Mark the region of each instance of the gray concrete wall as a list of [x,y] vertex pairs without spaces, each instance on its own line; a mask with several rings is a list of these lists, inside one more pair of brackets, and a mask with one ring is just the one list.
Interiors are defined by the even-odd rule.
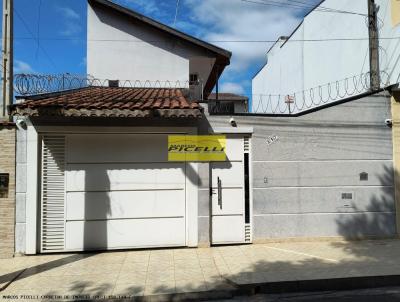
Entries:
[[[385,125],[384,120],[391,117],[390,98],[383,95],[376,95],[325,109],[299,117],[288,118],[274,117],[235,117],[238,127],[254,127],[254,133],[252,137],[253,199],[253,233],[255,241],[280,238],[297,237],[324,237],[339,236],[349,238],[382,237],[393,236],[396,232],[393,180],[392,143],[391,129]],[[209,127],[229,127],[229,117],[210,116],[208,120],[209,125],[203,122],[203,133]],[[200,238],[204,238],[209,231],[201,222]],[[368,173],[368,181],[359,181],[361,172]],[[353,199],[342,199],[342,193],[352,193]],[[274,136],[278,138],[272,143],[267,141]],[[207,199],[201,193],[198,200]]]

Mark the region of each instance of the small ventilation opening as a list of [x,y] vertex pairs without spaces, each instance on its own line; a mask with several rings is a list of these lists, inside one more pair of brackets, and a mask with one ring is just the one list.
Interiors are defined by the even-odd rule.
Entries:
[[351,193],[342,193],[342,199],[345,200],[352,200],[353,198],[353,194]]
[[114,87],[112,88],[119,87],[119,80],[110,80],[108,81],[109,87]]

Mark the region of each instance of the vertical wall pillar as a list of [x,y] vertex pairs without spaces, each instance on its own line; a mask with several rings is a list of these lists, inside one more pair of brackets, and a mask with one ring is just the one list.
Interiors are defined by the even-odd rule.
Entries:
[[14,123],[7,122],[0,122],[0,258],[6,258],[13,257],[14,253],[14,240],[15,218],[15,166],[16,168],[15,157],[16,127]]
[[391,104],[392,110],[392,129],[393,151],[394,175],[395,195],[396,213],[396,217],[397,235],[400,236],[400,91],[394,91]]
[[32,125],[28,125],[27,130],[27,171],[26,175],[27,179],[26,188],[26,239],[25,254],[37,254],[37,226],[38,200],[38,185],[39,181],[38,176],[38,161],[40,154],[38,149],[39,143],[39,138],[38,134],[35,129]]

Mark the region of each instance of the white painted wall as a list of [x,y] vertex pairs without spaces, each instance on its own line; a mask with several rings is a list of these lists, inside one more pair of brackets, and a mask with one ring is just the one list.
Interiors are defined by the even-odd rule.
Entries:
[[[303,43],[299,42],[294,42],[284,43],[280,41],[268,52],[268,60],[267,64],[253,80],[253,100],[252,105],[253,111],[260,112],[260,110],[269,112],[281,109],[285,111],[285,106],[278,107],[278,103],[282,101],[289,91],[293,92],[303,90],[303,84],[304,80],[303,73]],[[291,40],[304,40],[304,28],[303,23],[292,36]],[[269,94],[274,95],[269,98]]]
[[[390,79],[390,83],[400,83],[400,39],[380,39],[380,65],[381,69],[386,71]],[[391,37],[393,38],[400,37],[400,23],[395,26],[391,22],[393,10],[392,12],[392,0],[376,0],[377,4],[380,8],[379,13],[379,17],[383,24],[378,34],[382,37]]]
[[[307,89],[357,75],[369,71],[369,40],[351,40],[349,41],[334,41],[304,42],[304,85],[303,89]],[[353,39],[368,38],[368,25],[366,16],[354,15],[338,13],[331,13],[315,11],[304,19],[304,35],[305,39],[331,39],[340,38]],[[321,6],[365,14],[368,14],[367,0],[326,0]]]
[[[314,11],[305,17],[303,22],[290,38],[288,42],[282,45],[278,44],[274,46],[268,54],[268,62],[252,80],[253,97],[252,108],[254,112],[279,112],[276,107],[279,97],[262,97],[258,95],[285,95],[297,93],[299,99],[299,92],[306,90],[308,95],[306,99],[310,100],[308,89],[332,83],[332,89],[331,97],[337,100],[335,82],[339,80],[340,94],[345,97],[344,79],[369,72],[369,50],[367,16],[339,13]],[[399,83],[400,61],[400,40],[381,40],[381,69],[391,73],[390,83]],[[400,35],[400,27],[393,28],[391,22],[391,13],[390,0],[378,0],[376,4],[380,5],[379,16],[381,23],[380,37],[395,37]],[[341,10],[355,12],[368,15],[368,0],[326,0],[320,6]],[[347,41],[314,41],[296,42],[296,40],[315,40],[338,39],[354,39]],[[322,98],[326,101],[332,101],[328,96],[328,88],[324,86]],[[284,97],[280,97],[280,102],[284,105],[280,107],[285,110]],[[267,108],[267,103],[272,101],[274,105]],[[316,106],[309,102],[308,106]],[[318,94],[316,89],[314,94]]]
[[38,164],[38,157],[39,139],[38,134],[34,126],[33,126],[28,119],[27,124],[28,124],[27,133],[27,170],[26,209],[26,251],[25,249],[26,254],[36,254],[37,250],[37,231],[38,193],[38,183],[39,185],[38,172],[39,167]]
[[[87,73],[99,79],[114,79],[135,81],[137,80],[142,82],[169,81],[175,85],[177,81],[188,84],[189,72],[198,72],[201,78],[207,80],[214,63],[214,59],[207,55],[205,50],[188,43],[180,41],[173,37],[140,22],[135,22],[128,18],[114,12],[97,7],[93,8],[88,4],[87,59]],[[195,62],[190,62],[192,58]]]

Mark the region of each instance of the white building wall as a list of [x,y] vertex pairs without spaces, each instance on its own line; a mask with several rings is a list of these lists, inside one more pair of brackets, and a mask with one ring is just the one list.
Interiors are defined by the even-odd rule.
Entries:
[[[252,104],[253,112],[264,113],[280,113],[279,110],[265,109],[268,99],[274,99],[277,103],[277,97],[263,97],[263,106],[259,105],[259,94],[268,95],[291,95],[295,93],[298,106],[302,107],[303,100],[306,99],[307,107],[292,109],[292,112],[309,107],[318,106],[321,101],[327,102],[346,97],[346,85],[344,79],[350,78],[347,83],[347,90],[349,94],[354,93],[353,76],[358,81],[357,88],[362,90],[360,75],[369,72],[368,9],[368,0],[326,0],[320,6],[345,11],[355,12],[359,14],[351,14],[324,12],[315,10],[305,17],[303,22],[286,43],[281,47],[276,45],[268,54],[268,62],[263,68],[253,79],[253,100]],[[390,83],[399,83],[400,61],[400,39],[383,39],[379,42],[381,46],[381,68],[390,74]],[[380,25],[380,37],[400,37],[400,25],[393,28],[391,20],[391,0],[378,0]],[[285,108],[284,98],[280,97],[281,108]],[[314,105],[312,101],[310,88],[314,93]],[[330,39],[342,39],[334,41],[325,41]],[[362,80],[369,79],[366,74]],[[329,92],[328,88],[327,83],[331,83]],[[339,86],[339,94],[335,87]],[[295,40],[307,40],[301,42]],[[304,98],[302,91],[305,91]]]
[[[99,79],[113,79],[146,82],[169,81],[175,85],[177,81],[188,84],[189,76],[189,62],[191,58],[200,57],[205,57],[204,52],[188,43],[182,42],[175,38],[140,22],[136,22],[119,14],[100,8],[93,8],[88,4],[87,61],[87,73]],[[201,70],[201,76],[207,78],[212,67],[212,62],[207,70]]]
[[[278,41],[271,49],[267,56],[268,61],[266,65],[253,80],[253,100],[252,104],[253,112],[267,111],[268,112],[275,111],[279,112],[286,109],[283,102],[286,94],[298,91],[303,89],[303,43],[299,42],[293,42],[285,43]],[[290,39],[294,40],[303,40],[304,27],[302,23]]]
[[[396,12],[393,10],[397,9],[394,5],[395,0],[376,0],[377,4],[380,9],[378,14],[381,22],[379,23],[381,24],[379,33],[380,37],[386,38],[390,37],[392,39],[380,39],[380,66],[381,70],[384,70],[388,77],[390,83],[400,83],[400,37],[400,23],[394,24],[392,22],[392,15]],[[398,11],[396,15],[399,15]]]
[[[358,75],[369,71],[369,40],[359,40],[363,38],[368,38],[368,29],[367,16],[314,11],[304,19],[304,36],[305,40],[343,39],[356,39],[354,40],[304,42],[304,90]],[[367,15],[368,10],[367,0],[326,0],[322,6],[345,11],[349,11]]]

